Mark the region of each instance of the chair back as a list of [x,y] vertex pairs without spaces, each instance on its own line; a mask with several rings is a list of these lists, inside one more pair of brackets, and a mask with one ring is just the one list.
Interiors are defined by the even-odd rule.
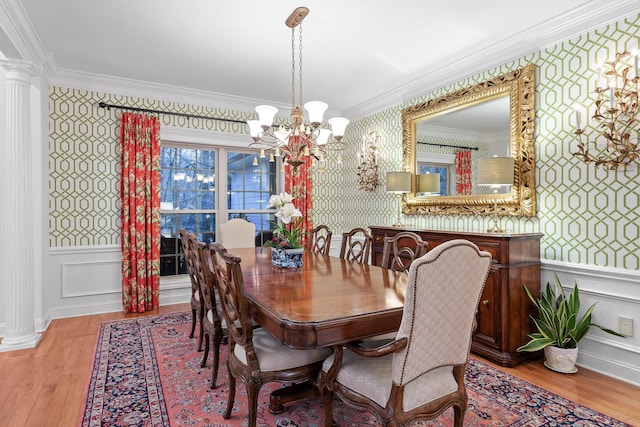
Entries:
[[332,233],[331,229],[325,225],[320,225],[313,228],[310,231],[307,242],[307,250],[311,252],[316,253],[323,255],[329,255]]
[[426,253],[428,243],[423,240],[419,235],[413,232],[400,232],[390,237],[385,237],[384,241],[382,261],[382,267],[398,271],[407,271],[413,261]]
[[407,346],[393,356],[392,375],[395,384],[404,385],[433,369],[444,366],[464,365],[468,357],[477,306],[488,274],[491,262],[491,253],[479,251],[476,245],[466,240],[457,239],[440,244],[425,255],[414,261],[410,267],[402,320],[396,339],[408,338]]
[[[248,301],[246,296],[241,268],[241,257],[228,253],[226,248],[218,243],[211,243],[210,248],[211,264],[214,272],[218,293],[222,315],[226,323],[231,346],[228,352],[232,352],[235,344],[245,347],[248,358],[252,353],[255,359],[255,353],[251,350],[253,333]],[[248,359],[247,364],[252,364]]]
[[214,322],[220,320],[216,306],[215,281],[215,276],[211,270],[209,249],[205,243],[198,241],[192,243],[193,247],[192,251],[193,255],[193,263],[200,288],[206,313],[211,312],[212,318]]
[[180,229],[179,231],[182,249],[185,262],[187,269],[191,282],[192,297],[199,292],[199,285],[197,280],[195,267],[193,262],[192,251],[194,248],[194,242],[199,242],[199,241],[196,235],[192,233],[190,233],[184,229]]
[[372,241],[372,238],[368,231],[363,228],[355,228],[350,231],[342,234],[343,237],[341,245],[340,258],[344,259],[351,262],[356,262],[362,264],[368,264],[370,261],[370,253]]
[[216,241],[228,249],[250,247],[255,247],[255,243],[256,231],[255,224],[252,223],[240,218],[235,218],[219,225],[219,238],[216,238]]

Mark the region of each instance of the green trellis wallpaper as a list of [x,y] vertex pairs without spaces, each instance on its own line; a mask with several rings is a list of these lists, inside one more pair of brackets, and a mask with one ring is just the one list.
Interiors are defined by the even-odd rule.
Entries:
[[[502,226],[517,232],[543,232],[542,255],[545,259],[636,270],[640,268],[640,175],[637,168],[617,172],[597,170],[569,154],[575,149],[571,117],[576,105],[582,108],[584,118],[593,113],[592,90],[597,75],[596,64],[624,49],[634,49],[639,45],[640,15],[637,14],[494,68],[353,122],[347,129],[346,141],[362,141],[362,136],[375,129],[380,135],[380,172],[382,181],[387,171],[397,170],[402,166],[400,110],[405,107],[465,87],[530,63],[536,65],[536,182],[538,213],[534,218],[502,218]],[[247,113],[56,87],[50,91],[49,191],[50,197],[50,247],[118,244],[118,187],[117,112],[98,108],[99,101],[245,120],[249,117]],[[345,152],[343,166],[314,174],[314,222],[330,224],[335,234],[363,225],[393,224],[397,210],[397,198],[384,192],[384,183],[374,192],[359,190],[356,184],[356,151],[359,144],[351,144]],[[403,219],[408,225],[424,228],[446,228],[462,230],[484,230],[490,218],[475,216],[410,216]],[[161,116],[165,125],[241,133],[246,133],[244,125]],[[590,127],[588,136],[595,137],[595,131]]]

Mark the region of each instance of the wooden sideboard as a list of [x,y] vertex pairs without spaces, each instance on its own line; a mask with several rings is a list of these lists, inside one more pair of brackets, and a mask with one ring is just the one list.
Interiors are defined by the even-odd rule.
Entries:
[[514,366],[526,359],[539,357],[540,353],[516,352],[517,348],[529,341],[527,334],[533,332],[533,323],[528,315],[535,314],[535,308],[528,299],[522,285],[526,286],[535,297],[539,296],[540,288],[540,245],[541,233],[514,234],[444,231],[375,226],[370,226],[373,238],[372,253],[372,264],[381,265],[384,238],[402,231],[411,231],[416,233],[428,242],[427,251],[446,241],[456,239],[465,239],[474,243],[482,250],[492,254],[492,265],[479,303],[477,319],[478,325],[473,337],[471,351],[503,366]]

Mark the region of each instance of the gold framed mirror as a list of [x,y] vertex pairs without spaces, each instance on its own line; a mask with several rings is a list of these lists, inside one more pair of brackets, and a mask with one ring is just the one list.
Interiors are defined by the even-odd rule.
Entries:
[[[440,97],[403,109],[401,114],[403,137],[403,170],[413,173],[412,192],[406,194],[403,200],[403,213],[408,214],[494,214],[494,196],[471,183],[471,188],[476,189],[472,194],[455,195],[453,184],[451,193],[444,190],[442,195],[423,195],[417,186],[419,172],[418,157],[429,160],[429,154],[418,153],[419,134],[432,123],[441,124],[443,119],[459,123],[473,122],[477,119],[466,119],[472,115],[478,115],[490,106],[502,104],[503,111],[499,117],[479,119],[477,123],[503,123],[504,148],[492,145],[494,137],[485,138],[465,146],[463,138],[456,138],[455,144],[425,143],[436,146],[447,146],[451,152],[461,150],[475,150],[479,153],[471,157],[472,170],[477,167],[477,157],[492,154],[512,156],[515,160],[513,185],[497,195],[498,216],[536,216],[535,184],[534,132],[535,110],[535,91],[534,64],[525,67]],[[460,129],[461,134],[482,134],[483,130],[477,129],[472,132]],[[442,155],[434,153],[435,162],[441,161]],[[455,181],[453,174],[449,181]]]

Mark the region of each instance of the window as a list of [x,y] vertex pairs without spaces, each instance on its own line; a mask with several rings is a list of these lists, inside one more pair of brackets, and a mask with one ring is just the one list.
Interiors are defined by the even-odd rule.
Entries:
[[271,238],[272,223],[276,220],[272,209],[266,208],[271,194],[275,194],[277,190],[276,162],[261,161],[254,165],[255,155],[247,153],[227,152],[227,204],[228,218],[243,218],[255,224],[257,233],[256,244],[261,245],[264,240]]
[[[278,182],[277,164],[263,161],[253,166],[254,154],[220,147],[189,146],[183,145],[164,145],[161,149],[161,245],[160,276],[167,276],[187,273],[186,266],[179,237],[179,229],[183,228],[196,234],[200,240],[208,244],[216,240],[216,232],[217,224],[232,218],[241,217],[255,224],[257,232],[256,244],[260,245],[264,239],[270,239],[272,226],[269,221],[275,221],[273,210],[266,208],[270,195],[276,193]],[[224,187],[228,191],[219,191]]]

